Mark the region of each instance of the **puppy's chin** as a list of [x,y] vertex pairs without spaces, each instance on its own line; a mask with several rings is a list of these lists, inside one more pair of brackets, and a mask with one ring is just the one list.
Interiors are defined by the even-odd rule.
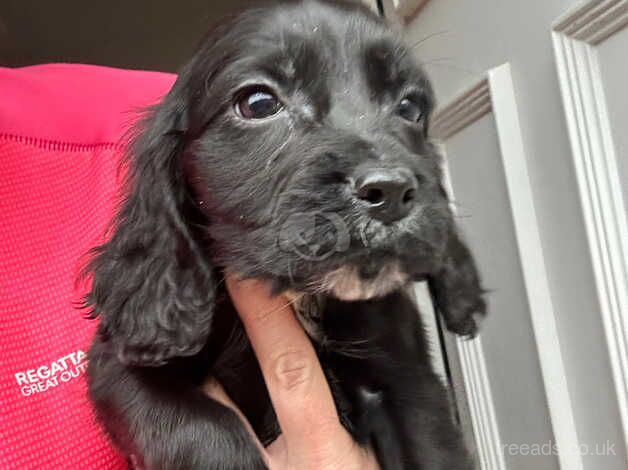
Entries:
[[324,275],[321,281],[320,287],[322,291],[327,292],[332,296],[344,301],[353,301],[366,300],[381,297],[401,288],[409,282],[409,277],[401,268],[399,264],[393,262],[383,266],[374,276],[364,277],[358,268],[351,266],[344,266],[334,270]]

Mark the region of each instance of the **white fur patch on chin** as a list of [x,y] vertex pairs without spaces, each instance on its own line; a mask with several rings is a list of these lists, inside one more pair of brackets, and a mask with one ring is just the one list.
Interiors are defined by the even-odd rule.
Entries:
[[383,296],[399,288],[408,282],[408,275],[401,271],[399,264],[394,263],[384,266],[380,271],[375,278],[365,280],[359,274],[357,268],[353,267],[342,267],[330,272],[324,276],[320,286],[340,300],[349,301],[365,300]]

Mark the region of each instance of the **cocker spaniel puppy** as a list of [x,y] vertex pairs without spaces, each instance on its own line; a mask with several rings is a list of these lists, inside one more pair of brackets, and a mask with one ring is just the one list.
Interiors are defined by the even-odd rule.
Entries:
[[472,469],[472,464],[450,410],[447,392],[433,371],[421,320],[405,289],[413,281],[428,280],[437,306],[450,330],[462,335],[475,334],[474,314],[484,314],[483,293],[473,260],[457,233],[441,181],[440,160],[427,132],[434,98],[428,80],[413,60],[411,53],[379,17],[360,5],[336,1],[296,0],[244,12],[211,31],[163,101],[149,112],[128,149],[128,189],[107,243],[97,248],[87,271],[94,279],[86,302],[101,322],[89,354],[89,394],[99,418],[114,444],[148,469],[265,469],[265,464],[242,422],[231,410],[207,396],[200,387],[209,375],[219,381],[246,416],[263,444],[271,443],[280,432],[259,368],[238,317],[221,282],[225,269],[242,277],[266,280],[275,293],[286,292],[297,300],[296,309],[315,346],[330,383],[342,422],[358,444],[372,447],[383,470],[425,469],[436,470]]

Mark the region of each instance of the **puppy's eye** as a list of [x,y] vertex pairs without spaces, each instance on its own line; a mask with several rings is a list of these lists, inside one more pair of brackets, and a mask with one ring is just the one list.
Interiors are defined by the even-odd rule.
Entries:
[[408,121],[416,123],[420,122],[424,116],[420,106],[415,102],[408,98],[404,98],[399,104],[396,111],[399,116]]
[[245,119],[262,119],[273,115],[277,113],[282,109],[282,105],[278,98],[267,87],[254,87],[246,90],[239,95],[235,107],[238,114]]

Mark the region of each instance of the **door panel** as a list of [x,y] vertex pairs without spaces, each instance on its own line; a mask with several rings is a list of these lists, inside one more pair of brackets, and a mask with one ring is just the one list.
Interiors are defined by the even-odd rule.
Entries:
[[[624,210],[628,210],[628,80],[628,27],[611,36],[597,47],[602,79],[611,130],[619,172],[624,202]],[[628,218],[628,212],[625,213]]]
[[[526,284],[524,280],[511,204],[495,120],[486,85],[481,85],[449,105],[435,120],[435,131],[442,133],[448,171],[459,224],[475,256],[486,287],[489,291],[489,316],[484,322],[481,335],[480,352],[469,356],[466,344],[449,351],[450,355],[460,354],[463,369],[486,368],[489,390],[469,384],[478,380],[472,373],[466,372],[465,377],[478,450],[482,468],[535,469],[559,469],[556,455],[532,455],[525,444],[553,442],[553,432],[550,424],[544,385],[539,365]],[[481,424],[492,413],[496,418],[495,429]],[[494,441],[493,445],[487,445],[487,441]]]

